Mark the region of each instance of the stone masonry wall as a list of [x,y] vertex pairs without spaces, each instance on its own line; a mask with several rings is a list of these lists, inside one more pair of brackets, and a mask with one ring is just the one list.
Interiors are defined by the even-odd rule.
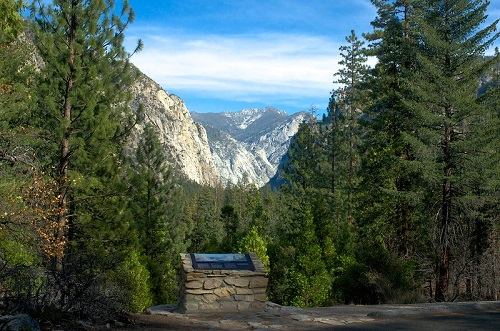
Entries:
[[182,265],[181,272],[180,297],[178,308],[182,311],[186,312],[205,311],[232,311],[263,310],[266,305],[266,288],[268,284],[267,274],[264,266],[255,253],[249,253],[249,254],[256,270],[206,270],[194,269],[192,263],[191,258],[189,254],[181,254],[181,261]]

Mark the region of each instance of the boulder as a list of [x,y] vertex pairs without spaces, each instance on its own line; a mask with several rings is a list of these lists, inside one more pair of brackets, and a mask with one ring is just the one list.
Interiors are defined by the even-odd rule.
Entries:
[[40,331],[40,327],[37,321],[30,316],[26,314],[19,314],[15,315],[0,316],[0,331]]

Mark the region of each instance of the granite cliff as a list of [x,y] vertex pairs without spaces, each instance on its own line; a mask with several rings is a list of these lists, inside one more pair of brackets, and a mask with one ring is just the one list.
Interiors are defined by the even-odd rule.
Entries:
[[137,110],[142,104],[144,121],[135,127],[131,135],[129,146],[133,149],[137,148],[137,144],[144,125],[149,122],[156,128],[167,155],[167,161],[171,167],[183,174],[188,178],[198,183],[213,186],[219,182],[219,176],[211,154],[206,131],[202,125],[194,122],[183,100],[175,95],[169,94],[150,78],[141,73],[131,87],[133,99],[130,105],[133,110]]

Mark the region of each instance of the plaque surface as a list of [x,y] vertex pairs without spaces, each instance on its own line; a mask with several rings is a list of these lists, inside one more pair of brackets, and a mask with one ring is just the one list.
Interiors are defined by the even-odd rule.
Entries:
[[247,254],[204,254],[196,253],[194,254],[190,254],[193,266],[195,269],[208,270],[256,270],[249,255]]

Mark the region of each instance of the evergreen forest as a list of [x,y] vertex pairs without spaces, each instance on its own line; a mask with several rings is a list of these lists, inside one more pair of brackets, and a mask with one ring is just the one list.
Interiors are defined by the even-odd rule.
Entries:
[[[358,304],[499,300],[500,285],[500,52],[487,56],[499,38],[498,21],[485,26],[489,0],[371,0],[377,11],[370,31],[352,31],[339,51],[341,69],[332,75],[332,89],[327,110],[311,109],[312,119],[302,123],[291,144],[286,162],[279,171],[283,185],[258,189],[250,183],[211,187],[191,183],[170,166],[154,127],[146,124],[137,148],[132,155],[125,148],[132,127],[141,123],[141,113],[131,112],[129,86],[137,76],[128,59],[142,48],[141,40],[130,53],[123,46],[126,30],[134,21],[134,12],[127,1],[102,0],[34,1],[0,0],[0,313],[28,312],[41,319],[106,318],[123,311],[138,312],[156,304],[177,302],[180,252],[217,253],[256,252],[269,272],[268,300],[279,304],[305,307]],[[377,60],[373,67],[366,64],[371,57]],[[319,120],[316,112],[326,112]]]

